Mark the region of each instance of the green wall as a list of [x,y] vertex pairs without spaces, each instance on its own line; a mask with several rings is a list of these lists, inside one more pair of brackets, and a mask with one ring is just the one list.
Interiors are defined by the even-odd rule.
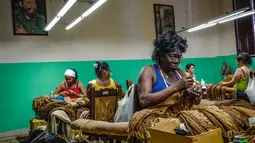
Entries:
[[[51,90],[55,90],[55,87],[63,80],[64,76],[63,77],[64,71],[68,68],[75,68],[79,73],[79,80],[83,82],[84,86],[89,81],[95,78],[94,70],[93,65],[94,61],[79,61],[75,62],[53,62],[31,63],[14,63],[0,64],[1,73],[0,76],[1,98],[0,102],[0,133],[3,132],[25,128],[29,128],[29,119],[35,115],[32,109],[32,101],[36,96],[48,94]],[[229,61],[230,65],[235,65],[235,54],[230,56],[219,57],[211,58],[198,58],[184,59],[181,64],[181,68],[185,68],[186,63],[192,63],[196,64],[196,75],[198,80],[204,79],[206,83],[218,83],[221,79],[219,72],[220,70],[220,66],[223,60]],[[136,83],[140,71],[143,66],[153,63],[151,60],[118,60],[114,61],[107,61],[109,64],[113,73],[112,77],[121,84],[124,89],[126,88],[125,84],[125,80],[130,79]]]

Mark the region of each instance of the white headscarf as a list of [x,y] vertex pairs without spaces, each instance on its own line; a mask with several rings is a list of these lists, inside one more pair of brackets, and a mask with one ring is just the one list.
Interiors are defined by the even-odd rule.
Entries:
[[74,77],[76,77],[76,75],[74,71],[70,69],[68,69],[66,70],[64,75]]

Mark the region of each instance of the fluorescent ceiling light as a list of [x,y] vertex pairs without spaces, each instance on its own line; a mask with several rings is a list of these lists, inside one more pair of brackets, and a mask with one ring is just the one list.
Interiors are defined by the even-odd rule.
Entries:
[[217,22],[221,24],[226,22],[240,18],[251,15],[255,13],[255,10],[251,10],[253,11],[250,11],[240,14],[236,16],[231,17],[227,19],[225,19],[221,21]]
[[218,23],[209,23],[211,24],[207,23],[209,24],[203,24],[195,27],[187,30],[187,32],[192,32],[206,28],[211,27],[217,24]]
[[78,23],[84,18],[86,17],[94,11],[108,0],[97,0],[99,1],[95,2],[95,4],[94,4],[88,9],[79,17],[66,27],[66,30],[69,30],[70,29]]
[[229,13],[224,15],[212,20],[206,22],[197,26],[186,29],[181,30],[177,33],[184,32],[184,31],[191,32],[196,31],[202,29],[213,26],[224,20],[231,18],[235,16],[237,16],[241,14],[242,14],[250,8],[248,7],[244,7],[246,8],[242,8],[242,9],[230,12]]
[[64,6],[58,13],[52,21],[46,26],[45,31],[49,31],[60,19],[60,18],[64,16],[64,15],[74,4],[77,0],[68,0],[68,1]]
[[243,9],[240,11],[233,12],[227,15],[216,19],[208,22],[209,23],[213,23],[218,22],[224,19],[237,15],[242,13],[246,11],[248,8],[247,9]]
[[189,32],[198,28],[205,26],[207,24],[203,24],[196,26],[187,30],[187,32]]
[[[227,16],[214,20],[207,23],[202,24],[195,27],[191,28],[185,31],[190,32],[192,32],[206,28],[213,26],[219,23],[223,23],[233,20],[243,17],[254,14],[255,12],[255,10],[253,10],[251,11],[246,12],[242,11],[245,13],[238,12],[238,14],[235,13],[235,15],[231,14],[231,18],[230,16]],[[220,19],[222,20],[219,20]]]
[[45,29],[45,31],[49,31],[60,19],[61,18],[57,16],[50,22],[51,23],[47,25]]
[[79,17],[69,25],[66,27],[66,30],[69,30],[70,29],[82,20],[83,18],[81,16]]
[[60,17],[64,16],[64,15],[74,4],[77,0],[69,0],[65,5],[59,12],[59,13],[56,15]]

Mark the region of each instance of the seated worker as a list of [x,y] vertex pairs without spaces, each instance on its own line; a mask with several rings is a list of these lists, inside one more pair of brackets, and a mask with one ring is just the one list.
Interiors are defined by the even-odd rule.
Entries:
[[[96,72],[97,79],[95,79],[89,82],[87,86],[87,89],[92,86],[94,87],[96,91],[100,90],[101,89],[110,88],[117,89],[117,87],[118,83],[111,78],[110,77],[111,74],[109,64],[105,62],[101,62],[97,61],[94,65],[95,69],[95,74]],[[125,93],[122,89],[122,93],[120,98],[124,97],[125,95]]]
[[[182,58],[182,54],[186,52],[187,46],[187,41],[181,37],[174,31],[169,31],[167,34],[161,35],[158,39],[154,40],[154,49],[152,55],[152,60],[156,63],[144,67],[141,72],[138,81],[138,91],[140,104],[144,109],[135,113],[130,121],[129,126],[129,132],[130,136],[136,137],[139,141],[146,142],[150,142],[150,138],[148,129],[148,125],[152,125],[154,117],[169,117],[174,114],[180,110],[186,109],[194,104],[199,104],[201,99],[202,95],[194,95],[189,93],[189,89],[193,86],[194,81],[191,76],[187,76],[179,67],[180,62]],[[185,97],[191,98],[187,100],[184,100]],[[166,101],[172,101],[167,103]],[[143,128],[142,131],[139,129]]]
[[252,69],[251,70],[250,65],[252,65],[252,59],[250,55],[248,53],[242,52],[237,56],[236,61],[238,68],[235,73],[231,80],[224,82],[218,84],[222,86],[233,87],[237,89],[237,98],[242,99],[248,101],[249,101],[248,97],[244,92],[246,89],[248,85],[249,79],[249,73]]
[[195,65],[191,63],[190,63],[186,65],[186,72],[187,76],[191,76],[192,77],[194,81],[194,85],[200,86],[202,85],[198,82],[200,81],[197,81],[195,74],[194,76],[195,69]]
[[186,72],[187,76],[191,76],[192,77],[195,82],[196,80],[196,76],[194,74],[195,69],[195,65],[191,63],[190,63],[186,65]]
[[65,77],[65,81],[64,81],[59,85],[54,93],[54,95],[60,95],[55,98],[59,100],[64,100],[64,97],[68,97],[69,98],[65,98],[65,101],[70,103],[74,106],[76,106],[78,105],[74,103],[76,102],[80,102],[80,104],[84,104],[84,101],[82,101],[82,97],[86,97],[87,96],[86,91],[83,84],[79,81],[78,80],[78,74],[76,70],[74,69],[67,69],[64,75]]

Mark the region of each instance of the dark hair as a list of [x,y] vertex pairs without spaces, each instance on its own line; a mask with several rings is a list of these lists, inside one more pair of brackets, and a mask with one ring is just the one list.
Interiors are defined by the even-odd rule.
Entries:
[[191,63],[190,63],[186,65],[186,69],[187,73],[188,71],[191,67],[191,66],[195,67],[195,65]]
[[67,68],[74,71],[75,73],[75,79],[78,79],[78,71],[77,73],[76,69],[71,68]]
[[244,64],[252,65],[252,60],[251,56],[247,53],[245,52],[243,52],[239,54],[236,59],[238,60],[236,61],[243,61]]
[[187,44],[187,40],[183,38],[178,35],[177,34],[173,29],[172,31],[168,31],[167,33],[160,36],[158,38],[153,41],[154,49],[151,57],[154,62],[159,63],[160,61],[160,56],[169,52],[173,52],[177,49],[179,49],[181,53],[185,53],[188,46]]
[[101,75],[103,71],[103,70],[107,70],[111,68],[109,67],[108,63],[104,62],[101,62],[97,61],[97,63],[96,61],[94,65],[95,69],[95,72],[98,77],[101,76]]

